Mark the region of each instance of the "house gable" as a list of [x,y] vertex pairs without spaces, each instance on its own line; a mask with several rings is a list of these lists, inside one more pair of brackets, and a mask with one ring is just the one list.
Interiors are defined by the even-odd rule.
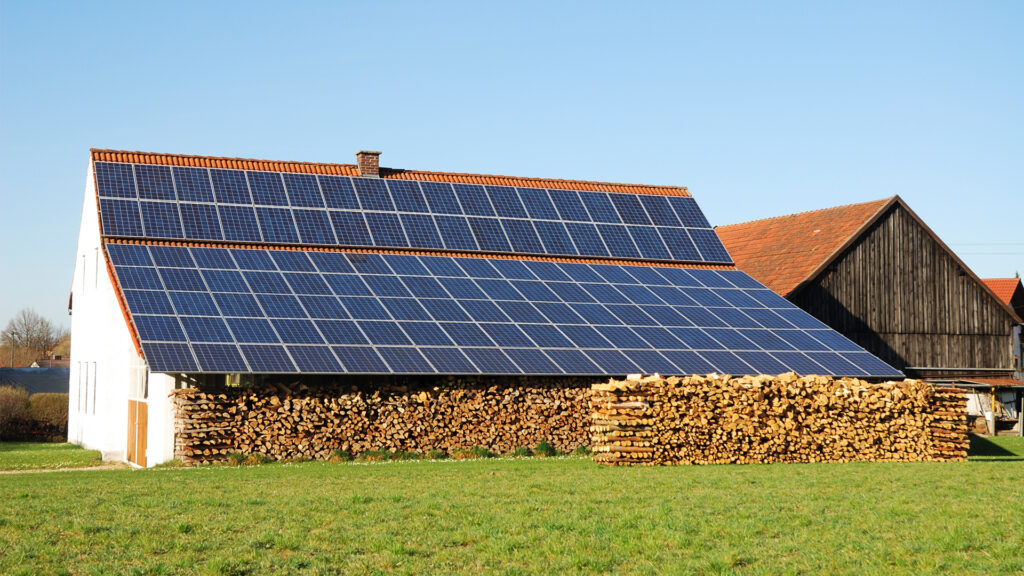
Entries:
[[[889,363],[900,368],[1008,369],[1012,370],[1012,356],[1009,333],[1017,318],[935,235],[905,203],[898,198],[844,249],[788,296],[791,301]],[[934,374],[934,370],[922,371],[921,375]]]

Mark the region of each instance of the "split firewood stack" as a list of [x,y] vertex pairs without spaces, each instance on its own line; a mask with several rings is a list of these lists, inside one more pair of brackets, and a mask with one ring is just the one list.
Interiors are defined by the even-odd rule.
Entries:
[[546,442],[562,452],[589,445],[586,402],[593,379],[545,378],[466,378],[446,377],[422,383],[366,382],[360,386],[337,383],[313,386],[301,384],[268,384],[252,388],[229,387],[175,390],[176,457],[188,464],[222,461],[229,453],[260,454],[276,459],[328,459],[336,449],[355,455],[370,450],[412,451],[422,453],[438,450],[450,453],[458,449],[479,446],[501,454]]
[[592,444],[596,461],[611,465],[697,464],[791,462],[908,461],[965,460],[968,446],[965,391],[938,387],[916,380],[873,384],[858,379],[786,375],[736,377],[717,375],[662,378],[655,375],[593,385],[591,392]]

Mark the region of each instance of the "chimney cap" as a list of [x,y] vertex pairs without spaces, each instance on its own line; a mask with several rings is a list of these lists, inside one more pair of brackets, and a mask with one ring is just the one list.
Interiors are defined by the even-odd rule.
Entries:
[[356,153],[358,155],[379,155],[383,152],[380,151],[362,150],[361,150]]

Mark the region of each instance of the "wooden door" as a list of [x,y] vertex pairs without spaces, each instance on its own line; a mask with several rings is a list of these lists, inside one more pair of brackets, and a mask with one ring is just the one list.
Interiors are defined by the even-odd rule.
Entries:
[[146,443],[148,418],[147,405],[145,401],[129,400],[128,427],[128,437],[126,451],[127,461],[142,467],[146,467]]

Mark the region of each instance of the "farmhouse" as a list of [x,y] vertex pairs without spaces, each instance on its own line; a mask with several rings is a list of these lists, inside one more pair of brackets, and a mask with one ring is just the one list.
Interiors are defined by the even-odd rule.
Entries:
[[[73,288],[69,439],[144,467],[173,458],[216,459],[230,449],[322,458],[332,448],[362,450],[375,447],[450,448],[460,442],[502,448],[549,437],[567,447],[586,436],[584,388],[596,380],[633,373],[826,374],[888,379],[902,374],[738,270],[687,188],[447,173],[381,168],[378,152],[359,152],[356,164],[319,164],[92,150],[88,167]],[[232,424],[196,424],[211,419]]]
[[898,196],[884,199],[715,228],[738,268],[909,376],[939,381],[1015,377],[1014,331],[1022,320],[1006,301],[998,297],[989,285],[978,278]]

